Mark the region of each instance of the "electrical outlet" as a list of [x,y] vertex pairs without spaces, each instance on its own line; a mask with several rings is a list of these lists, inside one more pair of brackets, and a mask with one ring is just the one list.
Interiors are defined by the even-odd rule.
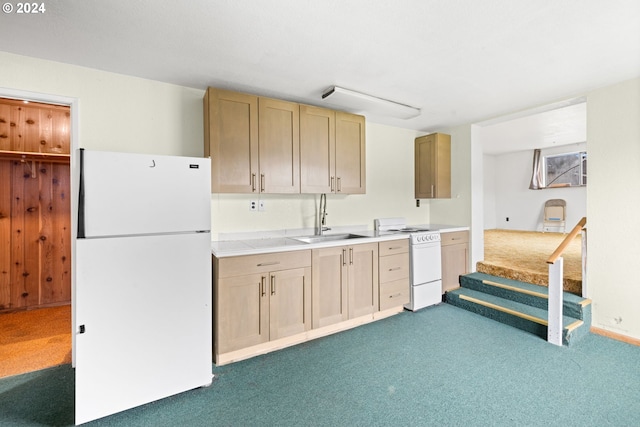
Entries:
[[506,217],[506,222],[509,222],[509,217]]
[[250,211],[256,211],[258,209],[258,205],[257,201],[253,200],[251,200],[250,203]]
[[259,200],[258,203],[258,210],[260,211],[264,211],[266,210],[265,205],[265,201],[263,200]]

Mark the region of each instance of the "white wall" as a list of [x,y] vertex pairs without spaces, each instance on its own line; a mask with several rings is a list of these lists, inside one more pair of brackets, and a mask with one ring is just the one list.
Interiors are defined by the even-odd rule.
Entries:
[[[474,232],[474,221],[478,219],[472,209],[475,171],[471,162],[473,150],[472,143],[473,125],[464,125],[458,127],[441,130],[443,132],[451,135],[451,199],[437,199],[427,202],[431,204],[430,214],[431,222],[437,224],[444,224],[466,226],[471,227],[470,240],[470,250],[469,265],[470,271],[475,271],[475,264],[477,260],[482,258],[483,252],[482,248],[483,242],[483,236]],[[480,222],[482,216],[480,211]],[[482,184],[480,179],[479,184]]]
[[497,156],[483,154],[482,161],[484,169],[483,182],[483,202],[484,214],[483,229],[497,229],[497,222],[496,199],[498,196],[496,193]]
[[[484,170],[485,188],[485,228],[537,231],[542,231],[543,206],[547,199],[563,199],[567,201],[566,222],[568,232],[586,213],[586,187],[556,188],[537,190],[530,190],[529,186],[531,178],[533,151],[519,151],[496,156],[485,155],[484,159],[487,163]],[[578,143],[541,151],[543,155],[570,152],[582,151],[586,150],[586,143]]]
[[468,226],[471,224],[471,162],[470,158],[471,130],[470,126],[467,125],[440,131],[451,135],[451,199],[436,199],[428,201],[422,201],[431,204],[430,216],[432,223]]
[[587,97],[587,129],[589,153],[589,174],[587,219],[588,237],[588,269],[587,276],[588,296],[593,299],[594,326],[640,339],[640,282],[638,278],[638,262],[640,254],[640,223],[639,219],[640,205],[640,77],[592,92]]
[[55,95],[79,99],[80,147],[101,150],[195,156],[203,156],[203,134],[202,101],[203,91],[91,69],[0,52],[0,87]]

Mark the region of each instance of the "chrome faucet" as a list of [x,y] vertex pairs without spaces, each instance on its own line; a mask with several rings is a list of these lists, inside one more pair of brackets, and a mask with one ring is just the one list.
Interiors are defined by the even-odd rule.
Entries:
[[319,212],[319,220],[318,235],[323,235],[324,231],[330,230],[330,228],[326,226],[326,218],[327,214],[326,209],[327,205],[326,194],[322,193],[320,197]]

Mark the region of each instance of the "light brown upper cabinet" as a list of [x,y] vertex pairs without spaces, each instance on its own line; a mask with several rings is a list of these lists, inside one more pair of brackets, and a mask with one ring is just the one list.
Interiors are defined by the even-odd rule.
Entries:
[[426,136],[419,137],[415,139],[415,199],[442,198],[451,198],[451,140],[450,135],[439,133],[434,133]]
[[365,120],[363,116],[316,107],[304,105],[300,105],[300,155],[301,193],[325,193],[364,194],[366,190],[365,127]]
[[259,107],[259,169],[260,175],[258,191],[265,193],[300,193],[300,174],[299,169],[300,165],[299,148],[299,105],[295,103],[260,97],[258,101]]
[[212,192],[229,193],[300,193],[299,152],[299,104],[213,88],[209,88],[204,96],[205,156],[210,156],[212,160]]

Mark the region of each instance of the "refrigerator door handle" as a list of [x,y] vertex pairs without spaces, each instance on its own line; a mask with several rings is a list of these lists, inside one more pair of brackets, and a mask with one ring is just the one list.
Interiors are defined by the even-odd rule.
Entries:
[[77,238],[85,238],[85,209],[84,174],[84,149],[80,147],[79,152],[79,167],[80,171],[79,182],[78,210],[78,223]]

